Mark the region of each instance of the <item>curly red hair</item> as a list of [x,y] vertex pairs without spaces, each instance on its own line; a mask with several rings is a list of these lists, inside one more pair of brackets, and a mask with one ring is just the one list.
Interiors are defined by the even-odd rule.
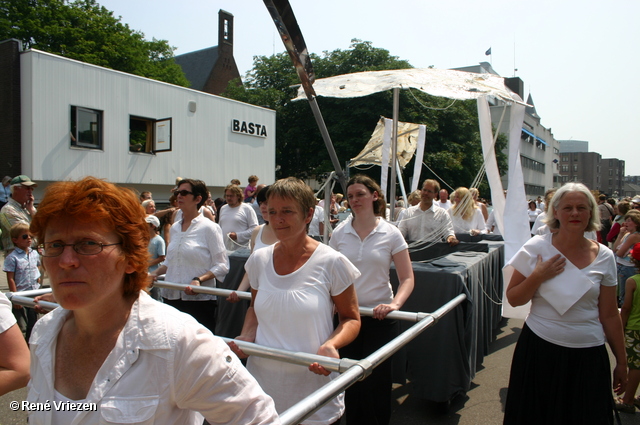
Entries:
[[146,215],[135,192],[94,177],[86,177],[78,181],[67,181],[54,183],[48,187],[30,226],[30,230],[41,244],[45,242],[44,238],[47,227],[51,220],[62,218],[71,218],[82,223],[99,222],[117,234],[121,240],[122,259],[127,261],[134,271],[124,276],[123,296],[136,295],[148,286],[147,276],[149,256],[148,252],[149,236],[148,226],[144,219]]

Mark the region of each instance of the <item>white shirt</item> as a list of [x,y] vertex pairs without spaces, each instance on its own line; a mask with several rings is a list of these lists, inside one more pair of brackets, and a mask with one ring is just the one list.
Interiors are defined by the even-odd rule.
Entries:
[[[220,214],[219,223],[223,231],[225,245],[228,250],[233,251],[237,249],[241,246],[248,246],[252,231],[258,224],[256,213],[248,203],[241,203],[236,207],[231,207],[227,204],[222,206],[220,210]],[[237,240],[233,240],[227,235],[232,232],[236,232]]]
[[0,292],[0,333],[3,333],[17,323],[15,317],[12,313],[12,304],[4,294]]
[[[599,320],[598,299],[600,292],[600,286],[615,286],[617,282],[617,275],[613,252],[599,243],[599,249],[596,259],[588,266],[576,272],[583,279],[593,283],[586,293],[562,315],[540,294],[540,287],[536,292],[531,301],[531,310],[526,320],[527,324],[536,335],[554,344],[570,348],[592,347],[604,344],[605,338],[603,329]],[[548,234],[543,236],[534,236],[518,251],[505,267],[513,267],[526,277],[532,273],[537,262],[537,254],[541,255],[544,262],[556,254],[557,250],[551,245],[552,235]],[[562,278],[566,271],[558,276]],[[565,283],[570,284],[570,280]]]
[[441,202],[440,200],[433,202],[440,207],[446,210],[450,209],[452,206],[452,204],[450,200],[446,200],[445,202]]
[[480,230],[482,234],[487,234],[486,226],[482,212],[479,208],[475,208],[474,213],[470,220],[465,220],[459,215],[455,214],[453,209],[448,210],[455,233],[464,233],[468,234],[472,229]]
[[316,205],[314,209],[314,213],[308,229],[308,236],[322,236],[319,229],[320,223],[324,222],[324,210],[321,206]]
[[[96,403],[96,411],[79,412],[69,425],[88,425],[110,423],[169,425],[179,424],[201,425],[205,416],[211,424],[280,424],[272,400],[262,390],[225,343],[189,316],[167,305],[155,301],[142,291],[131,309],[131,313],[112,350],[98,371],[86,397],[86,402]],[[38,321],[34,327],[30,342],[31,356],[31,379],[28,386],[28,401],[41,403],[54,401],[54,361],[58,334],[70,312],[58,307]],[[30,411],[29,425],[48,425],[55,411],[53,407],[50,411]]]
[[[298,270],[286,275],[277,275],[273,265],[274,245],[253,252],[245,265],[252,288],[258,291],[254,305],[258,323],[255,342],[262,345],[294,351],[316,354],[321,344],[325,342],[333,331],[333,302],[331,297],[342,293],[361,275],[347,258],[325,245],[319,244],[306,262]],[[278,413],[282,412],[337,377],[337,372],[327,376],[318,375],[308,370],[308,367],[254,356],[249,356],[247,367],[266,392],[273,397]],[[344,411],[343,393],[324,406],[302,423],[311,425],[330,424],[338,420]]]
[[393,301],[393,293],[389,278],[389,273],[393,255],[408,248],[401,232],[394,226],[383,219],[378,218],[378,224],[362,241],[352,225],[352,216],[343,223],[335,229],[329,245],[337,251],[344,255],[357,267],[361,274],[354,284],[360,306],[373,308],[380,304],[387,304]]
[[[166,282],[185,284],[189,284],[193,277],[200,276],[211,270],[216,278],[201,282],[201,286],[216,287],[215,279],[223,281],[229,270],[229,262],[223,242],[222,230],[219,225],[200,214],[194,218],[186,231],[182,232],[182,219],[173,224],[170,230],[171,237],[164,264],[168,267],[165,277]],[[172,300],[207,300],[216,299],[215,295],[205,294],[187,295],[184,291],[162,288],[162,297]]]
[[404,237],[408,241],[436,241],[438,242],[445,241],[449,236],[454,235],[454,231],[449,214],[443,209],[432,203],[431,207],[425,211],[421,211],[420,204],[408,208],[401,218],[398,227]]
[[543,210],[536,218],[533,226],[531,230],[531,234],[536,235],[541,233],[537,233],[537,231],[540,227],[545,226],[544,220],[546,219],[547,213]]

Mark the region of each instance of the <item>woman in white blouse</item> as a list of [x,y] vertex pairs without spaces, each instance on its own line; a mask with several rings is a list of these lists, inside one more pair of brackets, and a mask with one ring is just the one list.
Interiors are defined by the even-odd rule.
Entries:
[[454,228],[454,233],[464,233],[473,236],[486,233],[486,225],[482,211],[478,208],[476,203],[473,199],[468,189],[464,187],[460,187],[455,191],[454,204],[448,211]]
[[626,358],[622,326],[616,303],[616,270],[612,250],[584,237],[585,231],[599,230],[600,222],[595,199],[584,185],[577,183],[568,183],[557,191],[551,200],[546,221],[552,233],[531,238],[510,261],[505,268],[508,284],[506,295],[510,305],[519,306],[531,302],[531,309],[521,332],[513,357],[504,421],[504,425],[551,424],[613,424],[613,405],[609,359],[604,343],[607,341],[616,360],[613,378],[613,390],[620,394],[624,391],[627,379]]
[[183,291],[162,288],[162,295],[165,302],[182,311],[191,315],[199,322],[213,332],[215,331],[215,324],[217,301],[214,295],[193,293],[191,286],[216,286],[215,279],[223,280],[229,270],[229,263],[220,226],[198,212],[207,198],[207,189],[204,181],[191,179],[182,179],[176,191],[178,208],[182,213],[170,229],[171,235],[164,264],[149,275],[154,279],[166,273],[165,280],[169,282],[190,285]]
[[[347,182],[347,196],[353,215],[335,229],[330,242],[330,246],[346,256],[360,271],[361,275],[354,283],[360,306],[373,308],[374,316],[361,318],[361,329],[357,338],[341,350],[341,356],[353,359],[363,359],[396,337],[399,330],[397,321],[385,319],[388,313],[400,309],[412,292],[414,285],[414,276],[407,245],[399,229],[381,217],[385,210],[385,202],[379,185],[372,179],[363,175],[356,175]],[[392,371],[390,358],[374,369],[373,373],[363,381],[357,382],[346,391],[346,409],[347,423],[351,425],[388,424],[391,414]],[[394,297],[389,278],[390,265],[393,261],[400,285]]]

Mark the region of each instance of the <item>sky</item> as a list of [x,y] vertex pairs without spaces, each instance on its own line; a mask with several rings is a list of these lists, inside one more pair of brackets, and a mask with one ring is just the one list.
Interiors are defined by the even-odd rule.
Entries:
[[[459,1],[407,0],[324,0],[317,2],[306,0],[289,0],[309,50],[316,54],[337,49],[348,49],[352,39],[372,42],[373,47],[383,48],[417,68],[433,67],[443,69],[474,65],[486,60],[503,77],[519,76],[524,81],[525,97],[531,95],[542,125],[550,129],[557,140],[588,140],[590,151],[600,153],[603,158],[625,159],[626,175],[640,175],[640,161],[632,160],[640,151],[640,137],[633,120],[640,120],[640,82],[633,76],[640,68],[640,25],[636,22],[640,12],[640,3],[636,0],[611,0],[607,2],[588,2],[573,0],[539,0],[535,2],[512,0]],[[234,15],[234,56],[241,75],[252,68],[254,56],[268,56],[285,50],[264,3],[259,0],[153,0],[96,0],[133,29],[144,33],[145,37],[167,40],[177,55],[217,45],[218,11],[222,9]],[[492,56],[484,55],[490,47]]]

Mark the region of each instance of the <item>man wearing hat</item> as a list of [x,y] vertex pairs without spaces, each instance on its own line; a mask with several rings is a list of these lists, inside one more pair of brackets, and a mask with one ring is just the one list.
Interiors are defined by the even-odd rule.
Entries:
[[[2,242],[5,252],[5,256],[9,254],[14,248],[9,232],[10,227],[19,222],[24,222],[29,224],[36,212],[34,205],[33,189],[38,185],[25,175],[20,175],[15,177],[10,181],[11,191],[11,197],[0,211],[6,220],[2,219]],[[9,229],[3,228],[8,225]]]

